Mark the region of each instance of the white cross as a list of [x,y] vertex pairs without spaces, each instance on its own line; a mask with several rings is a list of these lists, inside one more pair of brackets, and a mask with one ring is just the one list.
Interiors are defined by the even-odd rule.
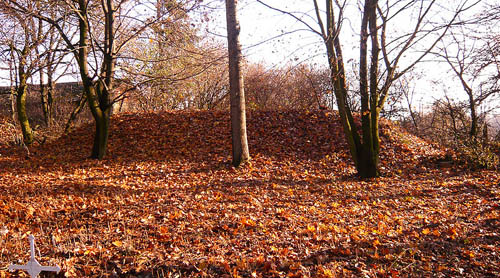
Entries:
[[8,269],[11,271],[18,270],[22,270],[27,271],[31,278],[35,278],[38,277],[39,273],[43,271],[57,272],[58,274],[60,270],[61,270],[59,266],[44,266],[40,265],[38,261],[35,258],[35,251],[34,240],[35,240],[34,236],[30,235],[28,237],[30,244],[30,251],[31,257],[28,263],[24,265],[19,265],[11,264]]

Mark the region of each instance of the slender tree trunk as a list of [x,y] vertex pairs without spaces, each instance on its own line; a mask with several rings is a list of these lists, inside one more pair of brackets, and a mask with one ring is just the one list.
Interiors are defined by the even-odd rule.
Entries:
[[40,97],[43,115],[44,115],[44,121],[47,127],[50,127],[49,111],[47,97],[47,93],[48,89],[43,80],[41,70],[40,73]]
[[370,136],[367,138],[363,138],[365,144],[367,149],[370,162],[367,171],[361,174],[361,175],[368,178],[378,177],[380,173],[378,168],[380,148],[379,127],[380,109],[379,102],[380,98],[378,81],[379,75],[379,56],[380,50],[376,18],[376,11],[378,3],[378,0],[366,0],[367,12],[369,15],[368,21],[369,35],[371,42],[371,58],[369,74],[370,86],[369,92],[370,96],[369,100],[370,106],[370,118],[365,120],[369,121],[365,125],[369,126],[370,132]]
[[226,13],[228,38],[229,60],[230,94],[230,102],[232,145],[232,153],[233,159],[232,163],[236,168],[250,159],[247,138],[246,123],[245,106],[244,83],[242,74],[241,63],[242,57],[241,50],[241,46],[239,42],[239,38],[240,26],[238,21],[236,8],[237,0],[226,0]]
[[489,142],[488,125],[487,123],[484,123],[482,138],[482,142],[483,148],[486,148],[488,146]]
[[404,90],[404,94],[408,107],[408,109],[413,126],[413,127],[415,130],[415,134],[420,135],[420,131],[419,126],[417,119],[416,111],[413,110],[412,105],[412,96],[411,98],[408,94],[410,93],[408,91]]
[[55,84],[53,80],[52,81],[52,77],[49,72],[47,92],[47,102],[48,110],[47,108],[49,122],[49,126],[53,124],[55,120],[54,109],[54,96],[53,98],[55,88]]
[[[336,24],[333,6],[333,2],[330,0],[327,3],[327,27],[326,31],[323,35],[323,39],[327,50],[329,67],[335,96],[343,129],[355,167],[359,169],[360,161],[364,159],[358,154],[360,150],[361,142],[350,108],[347,102],[347,85],[345,77],[345,72],[342,53],[342,49]],[[315,6],[317,14],[319,14],[319,10],[318,6]],[[319,15],[317,20],[320,20]]]
[[470,133],[470,138],[475,141],[477,139],[478,131],[478,119],[476,110],[476,106],[474,98],[472,92],[469,95],[469,104],[471,121],[471,125],[469,135]]
[[13,63],[14,58],[13,53],[12,55],[13,51],[11,48],[11,58],[12,58],[9,62],[9,67],[10,87],[10,100],[11,116],[13,123],[17,123],[16,114],[16,90],[14,84],[18,83],[17,82],[17,70],[14,68]]
[[11,115],[11,117],[14,124],[17,121],[16,116],[16,91],[13,86],[11,86],[10,97]]
[[87,101],[86,95],[87,94],[83,93],[82,94],[79,101],[77,106],[74,108],[69,117],[67,122],[66,123],[64,133],[68,133],[72,130],[74,122],[78,114],[81,112]]
[[51,127],[54,121],[53,108],[53,97],[54,83],[52,80],[52,73],[49,69],[47,72],[48,79],[46,84],[45,84],[42,71],[40,71],[40,94],[42,109],[46,126]]
[[377,155],[374,146],[374,126],[371,125],[374,124],[373,111],[376,107],[376,101],[374,104],[374,99],[372,83],[373,62],[370,66],[369,73],[368,70],[368,40],[372,35],[369,31],[369,25],[371,25],[372,16],[370,0],[366,0],[362,19],[360,39],[360,64],[359,77],[361,101],[362,145],[358,147],[358,162],[357,170],[359,175],[364,178],[376,177],[378,175],[376,159]]

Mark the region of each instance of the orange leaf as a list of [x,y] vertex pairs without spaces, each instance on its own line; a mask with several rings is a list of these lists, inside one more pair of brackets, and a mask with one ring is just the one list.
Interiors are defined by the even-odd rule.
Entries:
[[160,234],[162,234],[163,235],[168,233],[168,228],[166,226],[162,226],[161,228],[160,226]]
[[124,244],[122,242],[117,240],[118,241],[114,241],[111,243],[117,247],[120,247]]

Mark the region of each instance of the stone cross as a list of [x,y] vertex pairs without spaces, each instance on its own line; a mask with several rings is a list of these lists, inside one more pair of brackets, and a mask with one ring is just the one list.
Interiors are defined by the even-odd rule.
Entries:
[[8,267],[9,271],[20,270],[22,270],[27,271],[31,278],[35,278],[38,277],[39,273],[43,271],[55,272],[59,273],[60,269],[61,270],[59,266],[44,266],[40,265],[38,261],[35,258],[35,246],[34,241],[35,239],[33,235],[29,235],[28,237],[30,244],[30,251],[31,257],[27,264],[23,265],[17,265],[13,264]]

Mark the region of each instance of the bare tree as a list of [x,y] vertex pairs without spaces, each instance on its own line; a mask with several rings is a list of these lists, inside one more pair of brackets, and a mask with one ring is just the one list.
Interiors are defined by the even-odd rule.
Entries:
[[[64,42],[59,35],[57,30],[44,22],[42,19],[38,19],[39,31],[44,33],[45,39],[43,43],[37,48],[35,50],[36,55],[40,57],[39,66],[39,83],[40,101],[45,123],[48,128],[54,124],[54,102],[56,90],[56,84],[60,78],[68,74],[68,71],[73,63],[74,60],[68,57],[69,53],[64,47]],[[55,12],[51,11],[53,19],[55,16]],[[62,25],[63,29],[66,29],[66,26]],[[45,53],[42,58],[41,53]]]
[[478,134],[480,121],[484,115],[480,115],[478,110],[480,106],[498,91],[490,86],[492,86],[490,77],[483,74],[489,69],[492,62],[486,53],[480,53],[488,48],[489,42],[487,42],[482,46],[482,38],[468,36],[466,30],[462,28],[460,34],[452,33],[450,37],[450,42],[446,44],[437,51],[436,55],[443,59],[448,65],[453,73],[459,81],[463,89],[467,96],[467,103],[470,119],[469,135],[471,140],[475,140]]
[[[23,136],[23,140],[26,145],[32,144],[34,140],[34,135],[31,127],[26,109],[26,101],[28,90],[28,81],[40,69],[39,65],[40,59],[48,53],[38,53],[34,55],[39,46],[44,42],[44,30],[35,17],[20,12],[7,5],[0,5],[0,10],[3,14],[4,19],[3,21],[5,29],[2,44],[10,54],[10,58],[15,61],[16,79],[15,89],[17,118],[20,124]],[[38,9],[39,5],[38,1],[25,1],[26,9],[32,11]]]
[[[311,31],[321,37],[325,46],[336,100],[343,128],[358,175],[367,178],[379,176],[379,156],[380,150],[379,127],[380,114],[388,97],[392,84],[425,58],[448,31],[451,26],[457,23],[459,15],[479,2],[463,0],[447,10],[435,0],[430,1],[422,0],[417,1],[395,0],[380,1],[376,0],[366,0],[359,3],[360,26],[359,41],[359,70],[358,74],[361,111],[361,128],[357,126],[353,111],[348,102],[349,92],[344,60],[344,48],[341,38],[341,32],[345,19],[347,1],[325,0],[325,5],[320,7],[318,0],[311,0],[314,6],[316,26],[293,13],[266,4],[260,0],[256,0],[270,8],[289,15],[305,25]],[[440,23],[432,22],[431,19],[440,10],[442,15],[447,14],[449,18]],[[402,18],[412,20],[398,32],[393,30],[394,24],[400,24]]]
[[[9,96],[10,110],[12,122],[17,122],[16,109],[16,94],[17,74],[17,64],[13,62],[15,62],[15,54],[12,50],[9,42],[13,39],[9,31],[13,29],[8,28],[9,32],[5,29],[0,28],[0,43],[1,47],[0,56],[0,60],[6,64],[6,67],[1,69],[9,72],[9,77],[4,79],[10,83],[9,90],[2,91],[0,94]],[[5,21],[3,26],[7,25]]]

